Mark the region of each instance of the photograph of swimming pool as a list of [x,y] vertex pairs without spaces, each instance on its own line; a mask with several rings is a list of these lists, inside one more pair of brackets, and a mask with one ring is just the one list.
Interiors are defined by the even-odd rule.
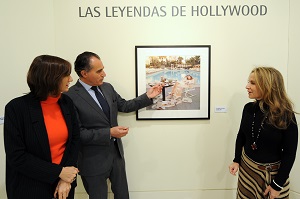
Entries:
[[145,92],[154,85],[159,84],[163,85],[163,92],[153,100],[153,104],[137,111],[137,120],[152,119],[209,119],[210,93],[210,46],[136,46],[136,72],[137,96]]

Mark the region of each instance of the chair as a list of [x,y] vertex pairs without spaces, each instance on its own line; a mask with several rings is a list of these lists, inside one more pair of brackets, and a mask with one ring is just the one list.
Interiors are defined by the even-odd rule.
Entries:
[[192,102],[192,98],[190,97],[196,96],[190,92],[194,90],[195,90],[195,85],[196,79],[189,75],[187,75],[187,77],[186,75],[182,81],[183,93],[184,91],[185,96],[182,100],[183,102],[187,102],[191,103]]
[[183,89],[180,84],[179,82],[175,82],[171,92],[169,92],[169,94],[166,98],[173,106],[173,104],[175,105],[181,103],[183,93]]
[[182,97],[182,94],[183,90],[179,84],[180,83],[176,82],[173,88],[171,93],[173,96],[175,100]]

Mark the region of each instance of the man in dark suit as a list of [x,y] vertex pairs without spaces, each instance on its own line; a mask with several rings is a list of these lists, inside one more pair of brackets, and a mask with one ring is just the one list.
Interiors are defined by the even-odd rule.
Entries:
[[116,92],[111,84],[103,82],[106,75],[103,64],[100,58],[97,54],[90,52],[85,52],[77,56],[75,63],[75,70],[79,77],[79,79],[75,85],[71,87],[67,94],[73,100],[78,114],[80,130],[81,146],[79,157],[78,166],[84,187],[89,195],[89,199],[107,199],[107,179],[109,178],[111,182],[111,188],[114,194],[114,199],[128,199],[129,197],[127,181],[125,168],[124,153],[121,138],[127,135],[129,127],[119,126],[117,120],[117,116],[118,112],[131,112],[152,104],[152,98],[161,93],[162,85],[155,85],[146,93],[138,97],[128,101],[124,99]]

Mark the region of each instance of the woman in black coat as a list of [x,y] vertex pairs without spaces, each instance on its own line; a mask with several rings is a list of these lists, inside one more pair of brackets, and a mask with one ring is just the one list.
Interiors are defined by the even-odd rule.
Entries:
[[[77,164],[79,141],[79,128],[72,100],[61,92],[67,92],[69,83],[73,80],[70,75],[71,71],[71,64],[67,61],[58,57],[46,55],[35,57],[30,67],[27,76],[27,82],[30,88],[30,93],[12,100],[5,106],[4,137],[4,141],[6,156],[6,190],[8,199],[49,199],[56,198],[61,199],[74,198],[74,189],[76,186]],[[51,103],[47,103],[50,99]]]

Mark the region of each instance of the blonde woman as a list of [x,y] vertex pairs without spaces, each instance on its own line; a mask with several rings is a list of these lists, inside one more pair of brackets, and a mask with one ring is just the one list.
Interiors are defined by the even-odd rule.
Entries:
[[233,163],[229,166],[229,170],[232,175],[236,175],[237,171],[239,170],[237,198],[257,199],[266,198],[272,199],[277,198],[285,199],[289,198],[289,174],[292,168],[296,155],[298,135],[298,129],[292,103],[288,97],[285,90],[283,78],[280,72],[274,68],[270,67],[258,67],[251,70],[246,88],[250,99],[254,99],[254,102],[247,103],[244,107],[240,128],[236,139],[235,156]]

